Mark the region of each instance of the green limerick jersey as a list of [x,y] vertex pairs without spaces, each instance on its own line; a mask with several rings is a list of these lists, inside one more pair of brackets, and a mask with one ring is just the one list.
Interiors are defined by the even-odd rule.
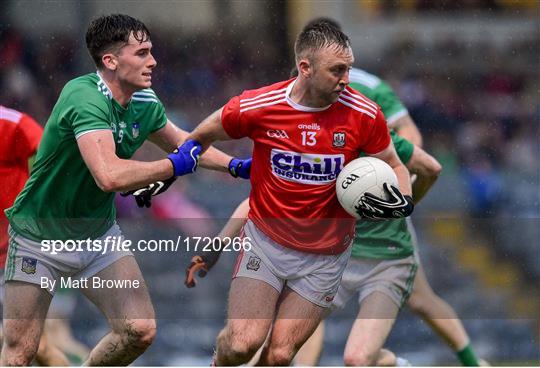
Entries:
[[[356,234],[351,257],[378,259],[395,259],[407,257],[413,254],[414,250],[411,235],[407,227],[406,219],[397,219],[378,222],[358,221],[356,225]],[[377,77],[359,69],[352,69],[350,73],[350,86],[380,105],[389,125],[408,113],[406,109],[390,87],[383,81]],[[415,146],[392,131],[391,136],[398,155],[405,164],[410,160]]]
[[134,94],[128,106],[124,108],[113,99],[111,92],[97,73],[91,73],[69,81],[62,91],[48,121],[38,150],[35,164],[29,180],[11,208],[5,211],[10,223],[16,232],[23,236],[36,241],[47,239],[72,240],[100,237],[114,224],[116,214],[114,203],[114,193],[106,193],[100,190],[85,163],[78,148],[77,139],[85,134],[98,130],[111,130],[114,137],[117,157],[129,159],[151,133],[165,126],[167,120],[163,105],[151,89],[142,90]]

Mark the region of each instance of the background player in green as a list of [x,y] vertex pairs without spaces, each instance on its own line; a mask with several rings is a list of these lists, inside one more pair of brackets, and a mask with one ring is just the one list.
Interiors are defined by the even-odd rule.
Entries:
[[[477,366],[481,363],[472,349],[469,338],[454,309],[432,291],[416,254],[414,229],[410,220],[400,219],[376,223],[361,221],[357,223],[356,236],[349,264],[343,276],[341,285],[335,300],[336,306],[342,306],[355,292],[360,291],[359,301],[361,306],[359,317],[354,324],[345,348],[344,359],[346,365],[396,365],[395,356],[386,350],[380,351],[391,329],[400,307],[406,302],[411,310],[422,317],[452,348],[463,365],[470,366]],[[420,133],[405,107],[388,84],[376,76],[359,69],[353,68],[350,73],[350,86],[378,104],[387,118],[388,125],[400,135],[392,134],[393,141],[399,156],[412,174],[417,174],[413,186],[413,197],[416,203],[424,196],[436,179],[441,169],[440,164],[432,157],[420,148],[422,141]],[[298,354],[297,359],[300,364],[315,365],[322,349],[322,329],[318,329],[312,338]],[[339,28],[335,21],[327,21]],[[388,304],[388,297],[394,302]]]
[[[137,358],[153,341],[156,329],[153,307],[138,265],[130,251],[100,252],[59,252],[56,256],[40,248],[42,240],[102,239],[122,236],[115,222],[114,192],[135,190],[160,180],[163,185],[152,194],[159,194],[178,176],[194,172],[200,151],[195,142],[186,142],[188,149],[178,150],[159,161],[143,162],[129,159],[147,138],[169,153],[183,143],[187,134],[168,121],[162,104],[150,88],[152,75],[156,62],[151,52],[150,32],[142,22],[126,15],[117,15],[99,17],[91,23],[86,34],[87,47],[98,69],[96,73],[87,74],[68,82],[62,91],[47,124],[31,177],[14,204],[6,213],[11,225],[6,277],[4,316],[4,341],[0,365],[29,365],[35,355],[49,305],[61,277],[71,276],[75,279],[98,277],[104,280],[138,280],[141,287],[128,289],[102,289],[85,288],[81,291],[107,316],[112,331],[103,338],[91,352],[85,365],[127,365]],[[250,162],[234,159],[215,149],[201,159],[202,166],[223,171],[237,168],[233,164],[244,166],[243,177]],[[238,176],[235,169],[231,174]]]

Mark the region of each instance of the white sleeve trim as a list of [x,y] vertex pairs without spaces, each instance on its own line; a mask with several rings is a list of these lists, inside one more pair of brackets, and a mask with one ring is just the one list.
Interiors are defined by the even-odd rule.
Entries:
[[103,128],[99,129],[95,129],[84,131],[80,133],[75,136],[75,140],[76,138],[77,140],[84,135],[86,135],[86,134],[98,131],[102,131],[104,130],[111,131],[111,129]]
[[394,123],[399,119],[409,114],[409,113],[407,109],[404,109],[400,110],[391,116],[387,118],[387,123],[389,127],[393,127]]

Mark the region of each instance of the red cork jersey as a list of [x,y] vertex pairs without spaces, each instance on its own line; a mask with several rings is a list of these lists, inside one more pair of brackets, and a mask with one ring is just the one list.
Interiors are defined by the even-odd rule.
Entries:
[[355,219],[346,213],[338,202],[335,190],[336,177],[346,164],[357,157],[361,151],[371,154],[379,153],[389,146],[390,138],[384,116],[377,105],[359,93],[348,87],[341,94],[337,102],[325,107],[315,108],[300,105],[291,100],[289,96],[296,80],[292,79],[255,90],[248,90],[230,100],[223,108],[221,118],[224,129],[231,138],[250,137],[254,142],[253,159],[251,171],[250,218],[260,230],[281,245],[304,252],[331,254],[342,253],[353,240]]
[[28,160],[36,151],[42,135],[43,128],[27,115],[12,109],[7,108],[0,105],[0,189],[0,232],[0,267],[4,267],[8,243],[8,237],[7,232],[8,222],[4,212],[5,209],[11,207],[17,196],[22,189],[29,176],[28,164]]

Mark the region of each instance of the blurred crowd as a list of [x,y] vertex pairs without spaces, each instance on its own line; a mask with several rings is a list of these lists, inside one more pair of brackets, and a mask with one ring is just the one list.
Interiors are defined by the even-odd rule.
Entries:
[[[406,105],[424,134],[427,149],[443,162],[445,175],[459,175],[467,201],[460,207],[474,216],[495,216],[504,211],[519,211],[518,215],[531,217],[540,214],[539,166],[536,159],[540,152],[540,117],[538,59],[540,52],[540,35],[531,41],[520,41],[507,48],[498,48],[491,44],[459,44],[450,38],[435,47],[427,47],[412,40],[397,40],[388,46],[381,63],[359,66],[388,80]],[[154,51],[158,64],[153,77],[153,87],[167,108],[169,118],[187,130],[191,130],[206,115],[243,90],[260,86],[287,78],[292,59],[289,53],[263,32],[250,32],[246,29],[218,30],[183,37],[173,32],[153,31]],[[44,125],[63,85],[74,76],[92,71],[80,42],[70,34],[48,35],[31,39],[13,28],[0,33],[0,100],[5,105],[27,112]],[[248,156],[251,148],[248,144],[228,144],[226,149],[235,155]]]
[[[540,108],[540,75],[538,71],[540,50],[540,32],[535,37],[503,47],[488,42],[460,44],[451,38],[434,46],[422,44],[413,39],[396,39],[386,45],[386,50],[377,63],[362,64],[361,54],[367,50],[356,50],[357,66],[386,79],[399,95],[423,133],[425,148],[443,163],[443,173],[433,191],[418,208],[420,216],[423,209],[476,219],[487,219],[490,223],[477,229],[492,233],[493,248],[531,270],[532,284],[540,280],[540,264],[538,256],[538,227],[532,222],[540,216]],[[232,27],[186,35],[153,26],[152,30],[153,52],[158,62],[153,78],[153,88],[166,106],[168,118],[187,130],[191,130],[206,116],[243,90],[287,79],[293,60],[290,50],[268,32]],[[72,78],[95,70],[78,35],[68,33],[30,37],[14,28],[4,28],[0,34],[0,104],[28,113],[44,126],[63,85]],[[206,234],[216,233],[224,220],[249,192],[249,184],[220,173],[205,172],[177,182],[167,194],[156,198],[152,209],[138,210],[131,199],[119,198],[119,215],[141,221],[140,231],[147,231],[144,217],[151,213],[155,219],[207,219],[174,222],[185,235],[194,235],[204,223]],[[252,148],[246,140],[219,146],[232,155],[247,158]],[[138,158],[155,159],[162,155],[144,146]],[[471,285],[470,279],[455,279],[457,293],[463,291],[463,285]],[[162,280],[165,261],[155,263],[155,273]],[[433,2],[416,1],[417,10],[428,10]],[[163,291],[163,305],[169,304],[171,289]],[[178,288],[175,295],[182,295],[176,274],[170,284]],[[418,339],[409,339],[410,327],[405,325],[406,339],[417,343]],[[207,334],[207,339],[215,336],[214,325]],[[493,229],[504,230],[512,227],[499,237]],[[482,1],[482,7],[499,1]],[[181,263],[171,259],[171,269]]]

